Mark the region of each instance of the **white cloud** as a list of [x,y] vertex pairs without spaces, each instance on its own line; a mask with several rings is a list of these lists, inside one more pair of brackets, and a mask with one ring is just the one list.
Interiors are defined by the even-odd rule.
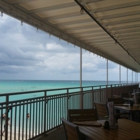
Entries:
[[[53,36],[49,37],[49,35],[39,30],[37,33],[35,28],[25,24],[25,22],[22,27],[19,21],[5,15],[0,19],[0,77],[3,79],[9,78],[14,79],[47,79],[53,79],[53,80],[57,79],[69,80],[67,79],[74,80],[79,80],[80,62],[80,49],[77,47],[74,48],[73,44],[68,44],[64,41],[57,38]],[[83,79],[90,80],[106,80],[106,60],[90,53],[83,51],[83,57],[82,61],[83,67]],[[113,63],[109,63],[109,72],[112,80],[118,79],[118,75],[115,73],[118,73],[118,66]]]
[[65,49],[59,44],[53,43],[48,43],[47,45],[46,43],[46,48],[47,50],[56,51],[61,51]]

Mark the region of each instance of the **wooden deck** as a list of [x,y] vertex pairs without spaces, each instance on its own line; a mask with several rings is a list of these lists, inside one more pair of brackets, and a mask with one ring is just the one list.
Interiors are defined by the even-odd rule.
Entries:
[[37,140],[65,140],[65,136],[63,127],[60,128],[55,130],[47,134],[46,135],[36,139]]

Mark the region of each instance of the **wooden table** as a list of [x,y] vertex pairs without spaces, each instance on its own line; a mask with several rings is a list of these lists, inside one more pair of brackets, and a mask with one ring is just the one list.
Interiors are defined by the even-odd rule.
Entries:
[[135,120],[135,115],[136,113],[140,113],[140,104],[136,105],[135,103],[133,106],[122,106],[124,105],[120,106],[122,105],[118,106],[120,105],[114,106],[114,108],[122,111],[129,112],[130,113],[129,117],[130,115],[130,120]]
[[124,97],[123,99],[130,102],[134,102],[134,98],[128,98]]
[[[130,120],[124,119],[119,119],[118,122],[118,128],[116,129],[109,129],[109,130],[102,128],[104,127],[99,127],[83,126],[79,126],[80,132],[89,140],[132,140],[137,139],[139,138],[140,140],[140,123],[135,122]],[[102,121],[97,121],[100,122]]]

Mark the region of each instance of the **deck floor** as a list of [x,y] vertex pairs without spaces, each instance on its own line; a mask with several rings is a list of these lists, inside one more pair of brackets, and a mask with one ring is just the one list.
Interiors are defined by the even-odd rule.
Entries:
[[46,135],[36,139],[37,140],[66,140],[65,137],[64,131],[63,127],[60,128],[54,131],[49,133],[49,134]]

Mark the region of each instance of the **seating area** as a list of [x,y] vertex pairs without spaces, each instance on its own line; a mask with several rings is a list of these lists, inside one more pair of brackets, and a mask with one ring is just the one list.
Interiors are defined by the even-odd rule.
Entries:
[[[106,119],[108,118],[108,108],[107,103],[102,103],[94,102],[94,109],[69,109],[68,112],[68,122],[66,119],[62,118],[62,122],[65,132],[65,134],[66,140],[81,140],[92,139],[90,140],[96,139],[100,139],[104,138],[109,140],[116,139],[122,139],[127,137],[129,139],[136,138],[140,138],[140,134],[139,131],[136,131],[139,129],[133,130],[132,127],[140,128],[140,123],[129,120],[129,117],[125,118],[124,115],[129,115],[130,112],[121,112],[118,114],[114,114],[114,117],[117,118],[117,126],[119,126],[119,127],[114,129],[114,131],[110,131],[111,127],[108,131],[110,132],[108,133],[103,133],[103,131],[106,131],[106,128],[104,127]],[[114,102],[114,110],[116,105],[117,106],[128,107],[128,105],[123,105],[123,103],[124,103],[122,98],[108,98],[108,102]],[[133,134],[133,136],[128,137],[131,131]],[[121,129],[122,127],[123,131]],[[116,131],[116,133],[113,132]]]
[[[138,117],[139,117],[138,112],[140,112],[140,108],[135,105],[131,107],[129,104],[125,104],[125,102],[122,97],[117,97],[119,98],[107,98],[107,102],[105,103],[95,102],[94,100],[93,104],[93,108],[89,109],[68,109],[67,118],[68,119],[61,118],[63,126],[64,127],[55,131],[58,132],[64,137],[60,139],[63,140],[86,140],[90,139],[91,140],[95,140],[102,139],[102,138],[110,140],[115,139],[119,140],[124,138],[131,139],[136,139],[140,138],[140,133],[136,130],[140,129],[140,124],[138,120],[134,119],[135,118],[134,114]],[[108,130],[104,127],[105,123],[106,120],[110,121],[109,120],[108,102],[114,102],[114,117],[116,118],[115,127],[117,123],[118,128],[115,128],[112,132],[111,129],[113,128],[108,129]],[[53,140],[55,140],[59,137],[53,135]],[[109,133],[102,133],[106,131],[109,131]],[[130,132],[134,134],[129,136]],[[135,132],[133,129],[136,127]],[[133,110],[133,113],[130,112]],[[135,114],[135,110],[137,113]],[[116,133],[113,132],[116,131]]]

